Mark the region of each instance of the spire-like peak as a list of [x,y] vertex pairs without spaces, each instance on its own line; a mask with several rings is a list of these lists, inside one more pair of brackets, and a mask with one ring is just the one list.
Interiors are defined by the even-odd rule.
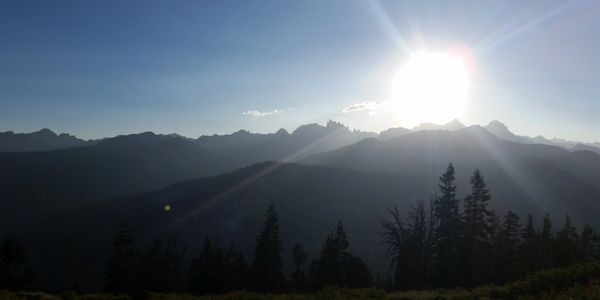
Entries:
[[326,128],[333,129],[349,129],[346,126],[339,122],[334,121],[330,119],[330,121],[329,119],[326,125]]

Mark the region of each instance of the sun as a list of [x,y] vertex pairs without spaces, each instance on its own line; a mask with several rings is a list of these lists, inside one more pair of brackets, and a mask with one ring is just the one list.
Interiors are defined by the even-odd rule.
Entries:
[[397,111],[405,121],[415,124],[425,122],[444,123],[464,116],[466,108],[470,83],[470,71],[465,56],[442,52],[434,52],[420,51],[411,55],[407,61],[403,64],[392,83],[392,101]]

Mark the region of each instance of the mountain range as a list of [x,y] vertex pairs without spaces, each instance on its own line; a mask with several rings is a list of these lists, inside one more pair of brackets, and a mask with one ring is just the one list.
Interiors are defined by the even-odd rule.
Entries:
[[12,131],[0,132],[0,152],[22,152],[43,151],[47,151],[60,149],[86,146],[95,144],[98,141],[92,140],[86,141],[65,133],[58,135],[52,131],[46,128],[45,128],[38,131],[30,133],[13,133]]
[[[246,130],[241,130],[228,135],[204,135],[196,139],[198,143],[210,150],[220,151],[222,150],[229,151],[233,148],[241,147],[260,148],[263,143],[277,140],[281,151],[288,153],[290,148],[301,146],[302,148],[296,148],[291,158],[297,158],[313,153],[337,148],[351,144],[368,137],[375,137],[382,140],[393,138],[412,132],[438,130],[447,130],[452,131],[465,128],[464,124],[456,119],[446,124],[423,123],[410,129],[401,127],[390,128],[379,133],[352,130],[340,123],[329,120],[325,126],[314,123],[300,126],[290,134],[283,128],[274,133],[267,134],[253,133]],[[36,132],[26,133],[0,132],[0,152],[37,152],[95,145],[108,138],[93,140],[84,140],[65,133],[59,135],[46,128]],[[511,132],[507,126],[496,120],[492,120],[488,125],[484,126],[489,132],[503,139],[519,143],[534,144],[546,144],[573,150],[586,150],[600,153],[600,142],[592,143],[586,143],[557,138],[547,139],[540,135],[532,137],[517,135]],[[179,136],[174,133],[169,136]]]
[[[464,126],[457,120],[445,125],[425,124],[412,129],[396,128],[377,134],[351,130],[339,123],[330,121],[324,126],[312,124],[302,126],[291,133],[283,130],[270,134],[259,134],[241,131],[228,135],[203,136],[195,139],[174,135],[159,135],[149,132],[91,141],[78,140],[74,145],[48,151],[32,149],[0,153],[0,233],[18,235],[30,253],[35,271],[41,275],[37,285],[46,289],[71,288],[74,284],[96,289],[100,286],[105,261],[118,224],[127,220],[141,245],[149,243],[153,237],[177,236],[186,239],[195,250],[205,235],[213,235],[240,246],[249,257],[264,209],[273,201],[280,214],[282,235],[286,258],[293,243],[301,242],[312,256],[316,255],[328,231],[339,219],[347,226],[352,251],[365,258],[376,273],[383,273],[386,263],[379,242],[380,221],[387,217],[387,208],[397,205],[403,212],[418,199],[427,199],[435,194],[438,177],[451,162],[457,170],[458,193],[461,198],[469,192],[469,176],[476,169],[481,169],[493,196],[490,205],[501,214],[510,209],[524,217],[531,212],[539,223],[546,212],[561,223],[565,214],[569,214],[576,224],[587,223],[600,227],[600,156],[592,145],[575,144],[571,147],[557,140],[543,140],[549,143],[535,143],[536,139],[514,135],[502,123],[495,121],[485,126]],[[288,271],[292,264],[285,258]],[[55,138],[62,135],[44,133]]]

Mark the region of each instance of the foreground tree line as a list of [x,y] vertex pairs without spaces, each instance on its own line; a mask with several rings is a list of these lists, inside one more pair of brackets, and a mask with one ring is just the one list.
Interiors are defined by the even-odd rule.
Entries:
[[0,290],[25,290],[31,288],[34,279],[32,271],[27,262],[26,253],[24,249],[16,238],[12,237],[6,237],[0,247]]
[[[451,163],[439,179],[439,194],[427,201],[417,201],[406,213],[391,207],[389,220],[382,223],[382,240],[390,256],[390,273],[374,280],[369,269],[363,260],[348,251],[349,245],[345,230],[341,221],[328,234],[317,258],[310,260],[302,245],[293,245],[290,257],[283,257],[282,241],[279,232],[279,218],[273,203],[266,209],[263,223],[255,244],[253,259],[249,261],[234,245],[223,246],[218,239],[206,237],[202,247],[195,253],[189,253],[187,243],[178,239],[156,240],[146,249],[138,248],[127,224],[122,224],[114,241],[111,255],[106,265],[104,292],[116,294],[135,294],[149,292],[163,293],[220,294],[241,290],[263,293],[314,292],[333,286],[349,288],[376,287],[390,291],[464,287],[469,288],[490,284],[501,285],[520,279],[533,272],[600,259],[600,236],[587,224],[578,232],[567,215],[559,230],[555,231],[550,216],[546,215],[541,227],[537,227],[531,214],[522,222],[519,216],[510,210],[501,217],[488,207],[492,197],[481,172],[477,169],[471,177],[471,192],[461,200],[458,196],[454,168]],[[27,290],[31,285],[33,277],[26,263],[26,254],[15,238],[7,238],[0,248],[0,290]],[[293,263],[294,269],[290,276],[284,276],[283,260]]]
[[360,287],[376,286],[390,290],[413,290],[437,288],[471,287],[489,284],[505,284],[532,272],[600,258],[600,238],[588,224],[578,233],[567,214],[561,228],[555,232],[549,214],[544,217],[541,228],[537,228],[532,216],[528,215],[524,223],[517,214],[510,210],[500,218],[488,205],[492,197],[481,172],[476,169],[470,179],[471,191],[462,201],[457,194],[454,168],[451,163],[439,179],[439,194],[427,202],[418,200],[409,211],[407,216],[397,208],[390,209],[390,220],[382,223],[382,238],[389,251],[391,262],[389,275],[374,281],[364,261],[347,251],[349,245],[343,225],[340,221],[327,237],[318,258],[308,264],[308,256],[299,243],[293,247],[291,260],[296,268],[289,279],[283,275],[282,243],[279,234],[279,220],[273,204],[266,211],[264,223],[256,242],[253,260],[248,264],[243,254],[232,245],[223,249],[217,241],[206,238],[204,245],[186,269],[183,263],[186,248],[183,242],[171,239],[164,245],[157,241],[143,254],[136,249],[126,226],[122,227],[114,245],[114,252],[109,263],[105,284],[105,291],[116,293],[129,293],[141,290],[160,292],[183,291],[199,294],[220,293],[243,289],[259,292],[276,292],[291,291],[300,292],[315,291],[327,286]]
[[282,243],[279,233],[279,217],[272,203],[266,211],[263,226],[257,238],[253,261],[249,264],[243,254],[232,245],[226,248],[221,247],[217,240],[206,238],[202,248],[192,260],[189,267],[185,266],[184,259],[187,249],[186,244],[180,240],[170,239],[165,243],[155,240],[150,248],[144,252],[137,249],[127,224],[122,224],[113,245],[113,252],[108,262],[104,285],[104,291],[111,293],[135,294],[141,292],[187,292],[197,294],[218,294],[243,289],[264,293],[276,293],[288,291],[302,292],[315,291],[327,286],[342,286],[356,288],[372,286],[371,274],[363,260],[347,251],[349,245],[342,221],[338,222],[334,229],[327,236],[318,258],[311,261],[307,268],[308,257],[301,244],[293,246],[291,259],[296,269],[288,280],[283,271]]
[[487,284],[502,284],[516,280],[531,272],[600,258],[600,238],[589,225],[585,225],[579,234],[567,214],[561,228],[555,232],[549,214],[544,217],[541,228],[536,227],[533,217],[529,214],[523,223],[518,215],[510,210],[501,218],[487,206],[492,197],[480,171],[476,170],[470,179],[471,191],[462,201],[462,209],[456,190],[454,167],[450,164],[439,180],[439,196],[435,196],[427,203],[419,201],[411,208],[406,218],[397,208],[390,209],[391,220],[383,223],[383,238],[392,258],[393,277],[388,278],[388,287],[397,290],[414,290],[435,288],[472,287]]

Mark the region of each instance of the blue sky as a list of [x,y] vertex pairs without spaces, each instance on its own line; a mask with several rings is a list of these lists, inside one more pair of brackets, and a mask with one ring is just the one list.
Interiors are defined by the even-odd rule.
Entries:
[[300,124],[337,120],[357,129],[377,131],[396,126],[414,126],[399,118],[363,112],[343,113],[344,108],[359,102],[383,102],[388,97],[390,81],[412,49],[425,45],[428,50],[443,51],[456,46],[472,49],[475,62],[467,112],[461,119],[465,124],[486,123],[494,119],[502,120],[517,133],[591,141],[600,141],[600,34],[600,2],[590,0],[558,1],[376,1],[329,0],[301,1],[56,1],[0,0],[0,131],[30,132],[45,127],[87,138],[95,138],[150,130],[160,133],[176,133],[193,137],[205,134],[232,132],[242,128],[257,132],[273,132],[280,128],[292,130]]

